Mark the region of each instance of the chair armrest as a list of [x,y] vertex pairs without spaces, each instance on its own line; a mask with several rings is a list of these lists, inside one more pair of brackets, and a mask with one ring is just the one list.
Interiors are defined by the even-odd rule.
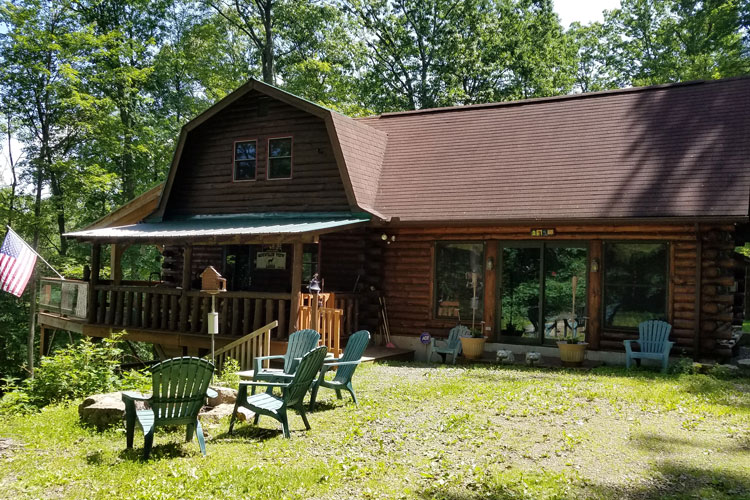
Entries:
[[361,359],[359,360],[353,361],[331,362],[324,362],[323,366],[330,367],[336,366],[353,365],[357,365],[361,363]]
[[206,396],[209,398],[215,398],[218,396],[218,392],[210,388],[207,388],[206,392]]
[[274,359],[282,359],[286,356],[282,355],[269,355],[267,356],[258,356],[253,359],[259,360]]
[[241,381],[239,386],[256,386],[277,387],[286,388],[291,384],[289,383],[264,382],[245,381]]
[[664,345],[663,355],[664,354],[668,356],[671,350],[671,349],[675,343],[671,341],[666,341]]
[[631,344],[635,342],[636,343],[640,342],[637,340],[624,340],[623,342],[627,353],[629,354],[633,352],[632,349]]
[[265,360],[278,359],[283,359],[286,357],[283,355],[270,355],[266,356],[260,356],[253,358],[254,372],[257,374],[261,369],[261,361]]
[[131,391],[125,391],[121,393],[122,399],[124,402],[131,401],[147,401],[151,400],[152,396],[145,396],[139,392]]

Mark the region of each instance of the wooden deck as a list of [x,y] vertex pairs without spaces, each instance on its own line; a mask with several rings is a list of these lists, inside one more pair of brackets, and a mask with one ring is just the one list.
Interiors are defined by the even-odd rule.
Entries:
[[362,361],[367,362],[396,361],[413,361],[415,352],[414,350],[395,348],[388,348],[381,346],[371,346],[366,349],[363,356]]

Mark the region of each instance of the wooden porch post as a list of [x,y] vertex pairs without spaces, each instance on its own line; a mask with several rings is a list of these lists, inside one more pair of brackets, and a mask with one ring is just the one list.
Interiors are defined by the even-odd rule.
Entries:
[[[600,346],[601,322],[602,286],[602,280],[601,273],[602,267],[603,245],[602,240],[591,240],[589,247],[589,255],[588,296],[588,318],[587,325],[588,341],[591,349],[598,350]],[[595,273],[592,268],[592,264],[595,260],[598,264],[598,269]]]
[[183,250],[183,254],[182,287],[182,292],[180,297],[179,330],[183,332],[187,331],[189,297],[187,293],[191,289],[192,279],[191,281],[192,269],[192,252],[193,248],[191,244],[186,244]]
[[90,258],[91,272],[89,284],[87,318],[87,322],[91,324],[96,323],[97,313],[97,294],[95,288],[99,280],[100,267],[101,245],[98,243],[92,243],[91,248],[91,256]]
[[493,262],[492,269],[485,265],[484,290],[484,323],[485,330],[482,335],[487,334],[487,328],[490,328],[490,340],[496,339],[495,330],[495,323],[497,306],[496,303],[496,297],[497,285],[496,281],[498,260],[498,241],[489,241],[486,246],[485,251],[485,264],[491,261]]
[[121,259],[125,249],[126,249],[126,246],[121,244],[111,244],[110,256],[111,270],[111,275],[112,281],[115,286],[120,286],[122,279],[122,270]]
[[[291,303],[290,314],[289,329],[293,331],[299,329],[299,295],[301,291],[302,283],[303,251],[303,245],[300,241],[293,244],[292,267],[291,292]],[[289,332],[280,332],[282,334]]]

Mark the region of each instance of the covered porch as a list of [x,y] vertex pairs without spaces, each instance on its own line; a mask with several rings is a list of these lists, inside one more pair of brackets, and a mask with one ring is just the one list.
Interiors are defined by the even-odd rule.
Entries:
[[[284,341],[293,330],[312,327],[320,332],[324,342],[334,353],[341,350],[342,338],[359,329],[359,310],[362,294],[353,291],[320,293],[318,302],[306,292],[305,274],[319,269],[320,253],[318,249],[320,236],[363,226],[369,218],[348,214],[245,214],[241,216],[199,216],[176,221],[153,222],[81,231],[68,236],[91,243],[90,278],[84,281],[43,278],[41,285],[39,323],[43,331],[41,348],[44,349],[45,331],[60,329],[95,337],[103,337],[122,330],[127,332],[127,339],[152,343],[173,354],[203,354],[210,346],[207,317],[212,307],[212,295],[201,291],[196,277],[208,264],[229,275],[231,288],[215,296],[215,306],[219,316],[219,333],[215,338],[217,347],[228,345],[270,324],[274,325],[268,332],[271,351],[284,348],[273,344]],[[122,280],[122,257],[126,247],[136,244],[156,245],[163,256],[161,276],[148,281]],[[105,245],[109,247],[110,279],[100,279]],[[246,289],[251,281],[268,284],[270,291]],[[247,254],[241,266],[234,258],[239,249]]]

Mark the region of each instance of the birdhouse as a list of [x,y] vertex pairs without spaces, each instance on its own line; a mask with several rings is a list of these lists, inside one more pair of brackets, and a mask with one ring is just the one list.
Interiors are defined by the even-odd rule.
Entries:
[[222,277],[218,271],[213,266],[209,266],[200,274],[202,286],[201,287],[202,291],[213,292],[217,292],[226,291],[226,279]]

